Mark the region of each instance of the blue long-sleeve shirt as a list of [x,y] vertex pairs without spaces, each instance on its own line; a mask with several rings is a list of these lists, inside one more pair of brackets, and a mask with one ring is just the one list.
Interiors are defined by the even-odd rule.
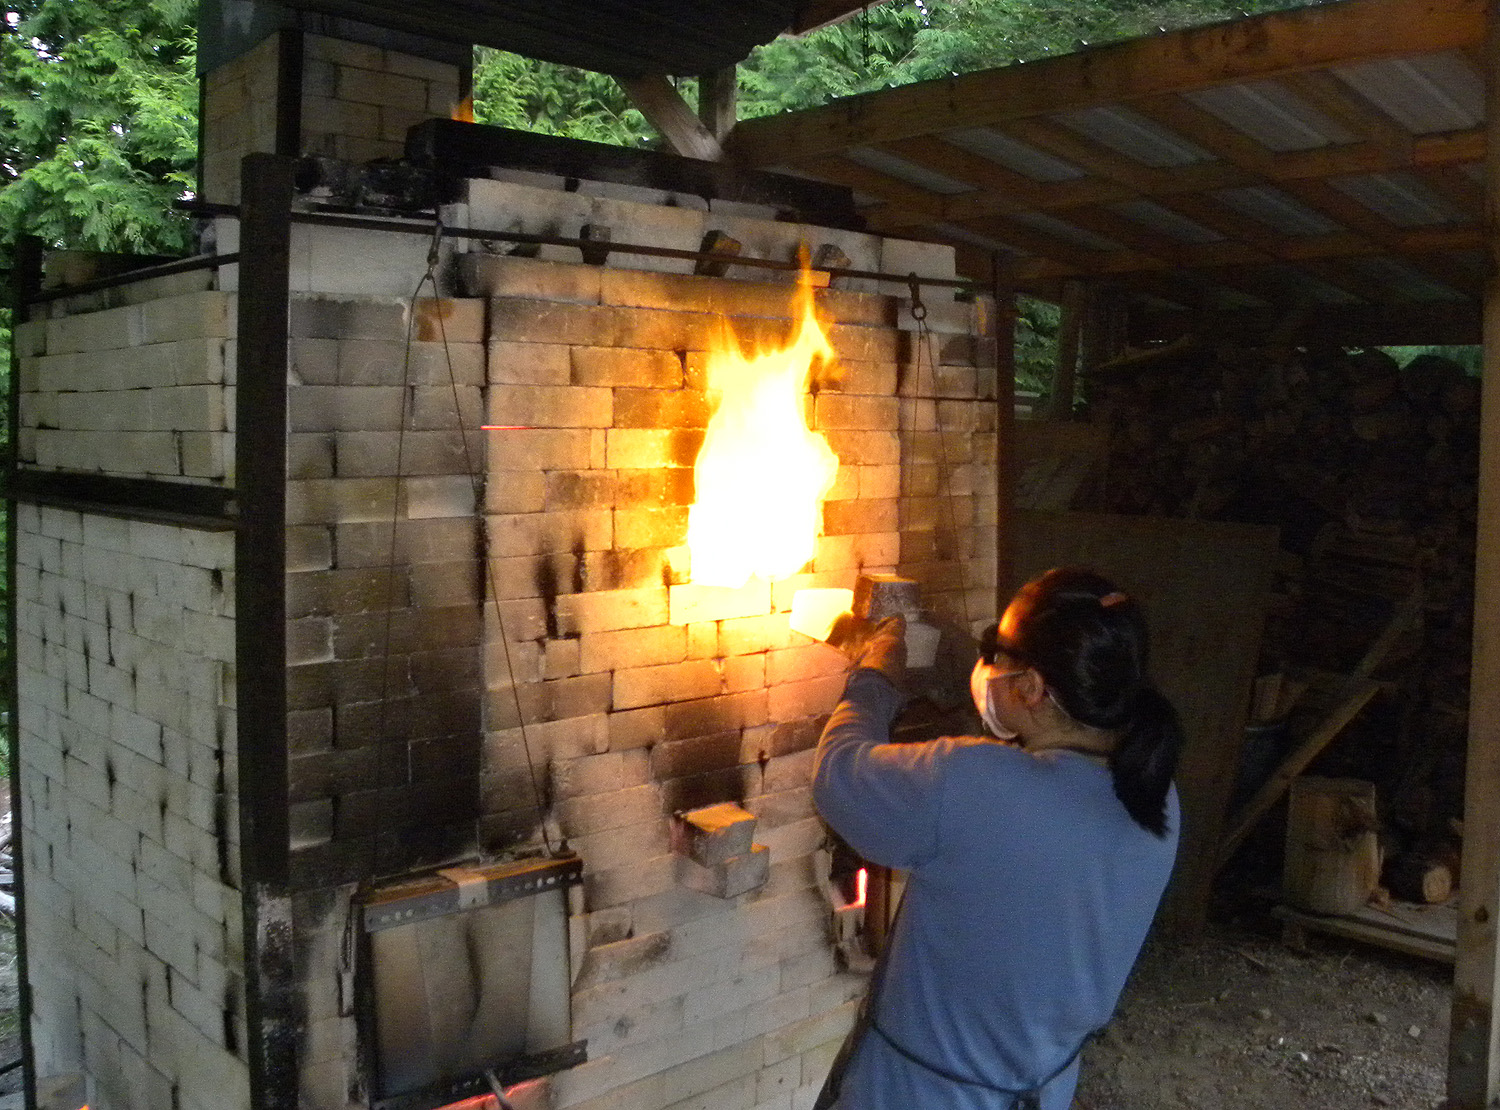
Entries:
[[[912,1056],[949,1074],[999,1088],[1026,1089],[1050,1077],[1111,1014],[1147,933],[1174,862],[1180,817],[1175,790],[1168,797],[1168,836],[1158,837],[1137,825],[1114,794],[1109,768],[1067,750],[1036,754],[981,738],[946,738],[914,744],[885,743],[903,700],[898,690],[874,670],[856,670],[820,739],[814,774],[815,802],[826,821],[866,860],[910,872],[875,1016],[880,1029]],[[838,1106],[845,1110],[1009,1110],[1011,1099],[982,1086],[956,1083],[915,1064],[878,1035],[865,1036],[850,1065]],[[1077,1078],[1076,1061],[1043,1090],[1042,1110],[1067,1110]]]

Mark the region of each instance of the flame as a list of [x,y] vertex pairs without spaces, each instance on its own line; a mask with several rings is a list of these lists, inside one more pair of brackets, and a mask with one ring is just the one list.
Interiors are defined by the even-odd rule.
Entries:
[[822,499],[835,480],[839,460],[822,436],[809,430],[804,419],[804,395],[814,359],[834,357],[833,348],[814,311],[813,282],[804,252],[797,296],[799,314],[795,333],[787,347],[747,354],[725,327],[718,343],[708,353],[708,389],[720,398],[695,465],[697,499],[690,512],[687,538],[693,583],[737,589],[757,575],[765,579],[785,578],[798,572],[815,554]]
[[471,94],[458,101],[453,105],[450,118],[455,121],[472,123],[475,121],[473,96]]
[[849,908],[864,907],[867,901],[869,872],[867,868],[859,868],[856,874],[855,881],[856,893],[855,900],[851,903]]

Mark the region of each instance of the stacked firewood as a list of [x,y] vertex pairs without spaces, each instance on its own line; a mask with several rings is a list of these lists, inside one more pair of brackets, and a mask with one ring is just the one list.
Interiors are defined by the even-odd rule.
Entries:
[[1088,378],[1088,418],[1109,428],[1108,465],[1079,508],[1278,525],[1283,553],[1277,588],[1268,608],[1260,673],[1285,677],[1276,686],[1284,696],[1273,712],[1288,717],[1291,734],[1323,708],[1320,699],[1369,659],[1380,691],[1313,764],[1315,773],[1365,778],[1377,785],[1390,858],[1448,852],[1461,816],[1472,613],[1478,458],[1479,383],[1454,362],[1426,354],[1401,365],[1379,350],[1219,350],[1184,344],[1117,360]]

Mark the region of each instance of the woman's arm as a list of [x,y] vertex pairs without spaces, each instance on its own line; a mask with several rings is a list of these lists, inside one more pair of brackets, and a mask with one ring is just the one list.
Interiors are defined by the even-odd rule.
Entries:
[[877,670],[861,668],[851,673],[842,698],[821,735],[815,759],[813,782],[815,802],[824,819],[862,856],[881,865],[909,868],[932,857],[937,847],[937,822],[941,789],[936,754],[949,746],[943,741],[908,744],[888,743],[891,726],[906,699],[896,686]]

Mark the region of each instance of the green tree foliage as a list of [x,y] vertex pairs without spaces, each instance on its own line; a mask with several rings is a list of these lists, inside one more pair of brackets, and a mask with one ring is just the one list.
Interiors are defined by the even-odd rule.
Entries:
[[644,146],[654,139],[655,132],[616,82],[607,75],[529,59],[508,52],[482,47],[475,52],[474,83],[475,118],[480,122],[540,133],[628,146]]
[[0,34],[0,247],[8,248],[17,234],[35,234],[54,244],[83,249],[180,253],[189,243],[188,221],[172,214],[171,204],[192,187],[197,138],[197,87],[194,75],[196,0],[9,0]]

